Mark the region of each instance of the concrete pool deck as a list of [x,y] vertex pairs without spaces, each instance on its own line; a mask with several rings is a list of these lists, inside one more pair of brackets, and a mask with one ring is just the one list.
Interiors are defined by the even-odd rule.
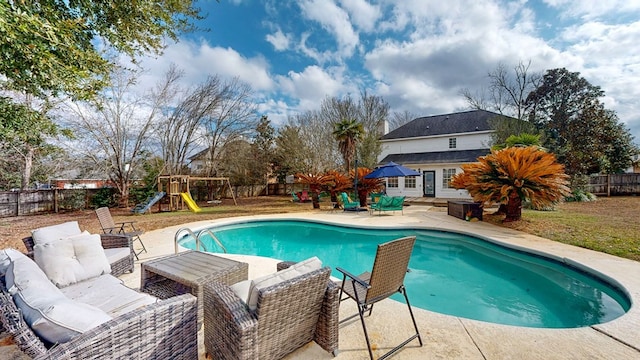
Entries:
[[[371,216],[367,213],[313,211],[300,213],[222,219],[185,224],[145,233],[142,238],[148,250],[136,263],[134,273],[119,277],[131,288],[140,288],[140,262],[174,253],[174,237],[177,230],[183,227],[194,229],[235,221],[239,219],[276,218],[306,219],[369,227],[422,227],[456,231],[471,234],[561,259],[590,268],[616,281],[626,289],[632,301],[632,306],[628,313],[608,323],[575,329],[544,329],[507,326],[445,315],[413,307],[424,345],[420,348],[416,339],[391,358],[402,359],[640,359],[640,301],[640,262],[625,259],[556,242],[535,236],[481,222],[467,222],[447,215],[445,211],[433,209],[429,206],[408,206],[404,211]],[[385,300],[376,304],[374,313],[366,321],[376,358],[411,335],[412,328],[406,305],[392,300]],[[340,325],[340,338],[338,360],[369,358],[360,322],[357,318]],[[249,263],[249,279],[275,271],[275,265],[279,260],[252,256],[222,255]],[[286,359],[333,359],[331,355],[312,342],[288,356]],[[340,319],[357,312],[354,301],[341,303]],[[200,358],[204,360],[204,350],[201,345]],[[408,288],[409,297],[415,297]]]

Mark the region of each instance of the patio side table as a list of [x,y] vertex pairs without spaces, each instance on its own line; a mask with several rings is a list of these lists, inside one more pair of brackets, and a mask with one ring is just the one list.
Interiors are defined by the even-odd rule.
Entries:
[[204,284],[213,280],[219,281],[227,285],[233,284],[248,279],[248,264],[202,252],[192,251],[188,251],[141,263],[141,283],[140,290],[162,299],[166,299],[181,294],[190,293],[197,297],[198,309],[198,328],[203,323],[203,298],[202,293]]

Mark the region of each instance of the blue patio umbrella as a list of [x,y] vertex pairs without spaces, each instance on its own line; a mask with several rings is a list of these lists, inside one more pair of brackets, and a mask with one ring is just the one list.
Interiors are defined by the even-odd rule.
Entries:
[[420,173],[412,169],[407,168],[399,164],[393,162],[389,162],[368,174],[363,178],[370,179],[388,177],[420,176]]

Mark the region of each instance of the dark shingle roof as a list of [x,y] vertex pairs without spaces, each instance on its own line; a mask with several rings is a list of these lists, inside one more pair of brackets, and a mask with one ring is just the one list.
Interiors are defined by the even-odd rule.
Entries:
[[478,157],[486,155],[490,153],[490,149],[476,149],[472,150],[450,151],[398,154],[388,154],[379,164],[385,164],[391,161],[404,165],[413,164],[430,164],[453,163],[468,163],[477,161]]
[[492,118],[504,116],[499,114],[483,110],[474,110],[470,111],[417,118],[381,137],[382,140],[396,139],[439,135],[463,133],[493,130],[489,125],[488,120]]

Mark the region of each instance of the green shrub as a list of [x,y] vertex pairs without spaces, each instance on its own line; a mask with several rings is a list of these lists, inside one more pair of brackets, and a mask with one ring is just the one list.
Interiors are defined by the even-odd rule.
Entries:
[[116,190],[110,187],[104,187],[99,189],[95,194],[90,201],[91,206],[95,209],[95,208],[106,207],[113,207],[117,205]]
[[59,203],[59,207],[64,210],[68,210],[71,211],[76,210],[80,210],[85,208],[86,195],[87,195],[86,190],[75,190],[71,191],[63,191],[60,198]]
[[587,191],[580,189],[573,189],[572,192],[571,196],[565,198],[565,201],[570,202],[585,202],[596,201],[597,197],[593,194]]

